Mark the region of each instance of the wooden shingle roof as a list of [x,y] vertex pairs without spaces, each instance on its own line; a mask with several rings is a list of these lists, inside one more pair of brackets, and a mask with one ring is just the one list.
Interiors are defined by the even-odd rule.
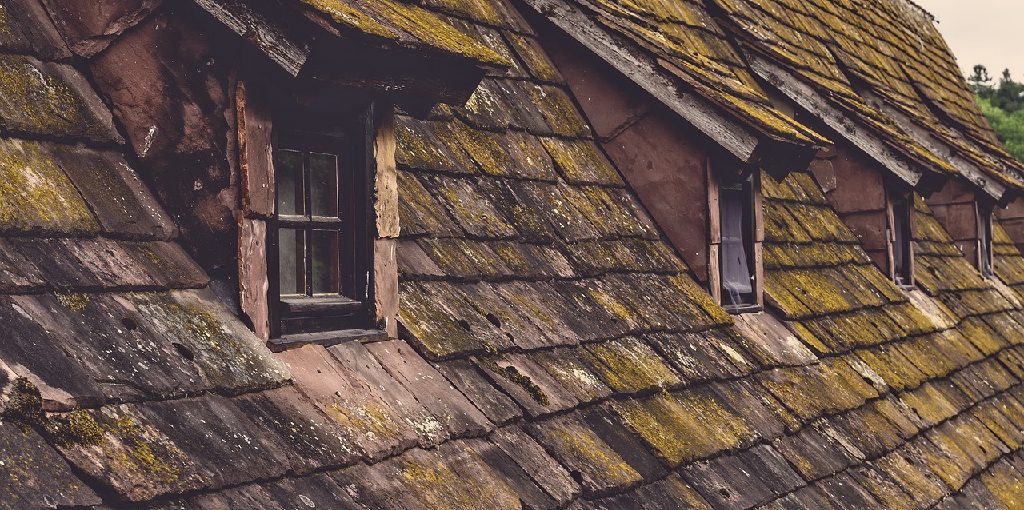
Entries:
[[[915,219],[921,290],[906,295],[876,269],[808,174],[797,172],[780,181],[764,176],[766,290],[771,311],[756,318],[730,316],[697,284],[593,138],[592,130],[528,25],[504,21],[515,8],[502,0],[426,1],[423,8],[489,35],[488,48],[513,64],[507,71],[492,70],[465,106],[436,108],[426,119],[400,114],[396,120],[402,234],[398,241],[401,339],[269,352],[217,297],[206,276],[177,244],[178,230],[141,183],[106,108],[63,50],[47,39],[8,34],[54,33],[45,17],[32,15],[33,0],[0,0],[0,232],[0,508],[349,508],[354,509],[575,508],[1013,508],[1019,504],[1024,442],[1024,306],[1014,290],[1024,278],[1015,246],[999,234],[996,269],[1005,285],[979,277],[919,200]],[[757,94],[753,81],[724,95]],[[636,1],[615,4],[642,13]],[[753,109],[770,112],[757,96]]]

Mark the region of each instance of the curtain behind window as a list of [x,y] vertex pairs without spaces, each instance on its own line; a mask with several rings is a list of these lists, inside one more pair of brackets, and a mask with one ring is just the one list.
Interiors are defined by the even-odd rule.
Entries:
[[753,276],[750,263],[751,259],[750,218],[752,196],[749,183],[738,186],[720,188],[720,219],[721,231],[720,264],[722,303],[727,306],[752,305],[754,290]]

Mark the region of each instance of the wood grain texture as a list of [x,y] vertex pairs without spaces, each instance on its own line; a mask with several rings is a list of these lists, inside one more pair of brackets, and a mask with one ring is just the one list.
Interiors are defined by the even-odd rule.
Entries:
[[382,106],[377,110],[376,131],[373,147],[376,165],[373,184],[374,188],[374,209],[377,233],[377,237],[389,239],[398,238],[400,231],[396,158],[396,144],[393,107],[388,106]]
[[271,139],[272,125],[268,106],[255,88],[240,80],[237,85],[236,98],[239,160],[242,183],[242,191],[243,213],[248,217],[270,218],[275,212],[275,186]]
[[269,282],[267,268],[267,223],[262,220],[240,217],[238,227],[239,245],[238,261],[240,307],[249,320],[254,332],[258,338],[265,340],[270,339]]

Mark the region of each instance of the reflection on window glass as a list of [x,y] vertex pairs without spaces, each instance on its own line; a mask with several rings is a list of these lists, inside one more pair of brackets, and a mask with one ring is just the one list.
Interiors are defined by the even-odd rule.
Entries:
[[896,283],[900,285],[911,285],[912,278],[910,261],[911,257],[910,228],[910,208],[909,197],[901,193],[895,193],[892,198],[893,228],[893,270]]
[[301,152],[283,149],[274,151],[274,164],[275,178],[277,182],[277,207],[279,214],[292,215],[304,215],[304,189],[303,166],[303,156]]
[[311,153],[309,157],[310,185],[311,189],[311,211],[314,216],[337,217],[338,213],[338,173],[337,156],[332,154]]
[[730,185],[723,185],[720,189],[720,220],[721,234],[720,257],[720,269],[722,304],[726,306],[748,306],[757,304],[755,293],[753,249],[753,195],[750,181]]
[[981,221],[980,230],[980,260],[979,268],[984,276],[993,276],[993,270],[992,230],[992,213],[990,208],[979,207],[980,221]]
[[311,241],[312,289],[313,294],[326,294],[331,293],[336,294],[340,292],[340,267],[339,236],[337,231],[313,231]]
[[300,230],[280,229],[278,242],[279,246],[279,278],[280,294],[285,295],[297,295],[306,293],[305,276],[305,232]]

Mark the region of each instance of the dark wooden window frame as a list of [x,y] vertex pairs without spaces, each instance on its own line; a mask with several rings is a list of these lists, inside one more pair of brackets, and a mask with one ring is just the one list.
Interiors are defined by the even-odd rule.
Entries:
[[905,189],[895,184],[890,184],[886,189],[887,205],[887,233],[889,269],[890,277],[901,288],[910,289],[915,286],[914,271],[915,267],[913,246],[914,212],[914,198],[912,190]]
[[976,201],[976,211],[978,222],[977,228],[978,236],[977,258],[978,262],[978,268],[983,277],[994,277],[993,221],[994,212],[994,208],[992,204]]
[[[763,264],[762,245],[764,234],[760,171],[756,170],[742,177],[726,175],[713,171],[713,161],[709,159],[707,176],[709,200],[709,237],[711,244],[709,251],[709,290],[719,304],[732,314],[755,313],[763,310],[764,301],[763,292]],[[743,235],[748,266],[752,279],[752,298],[740,304],[729,304],[725,302],[722,280],[723,258],[722,205],[722,190],[744,185],[749,186],[747,192],[749,194]]]
[[[308,344],[311,340],[305,336],[364,336],[373,333],[370,307],[374,300],[373,267],[373,219],[372,189],[374,114],[371,105],[352,122],[339,125],[340,131],[333,133],[307,130],[294,120],[282,122],[275,117],[272,143],[275,151],[281,149],[335,154],[339,156],[339,175],[338,180],[339,218],[313,217],[307,202],[304,216],[274,214],[268,223],[267,245],[271,338],[284,342],[302,341]],[[329,296],[315,296],[307,290],[307,296],[280,295],[279,231],[286,228],[303,229],[308,232],[318,227],[339,232],[341,236],[339,270],[341,277],[341,293]]]

